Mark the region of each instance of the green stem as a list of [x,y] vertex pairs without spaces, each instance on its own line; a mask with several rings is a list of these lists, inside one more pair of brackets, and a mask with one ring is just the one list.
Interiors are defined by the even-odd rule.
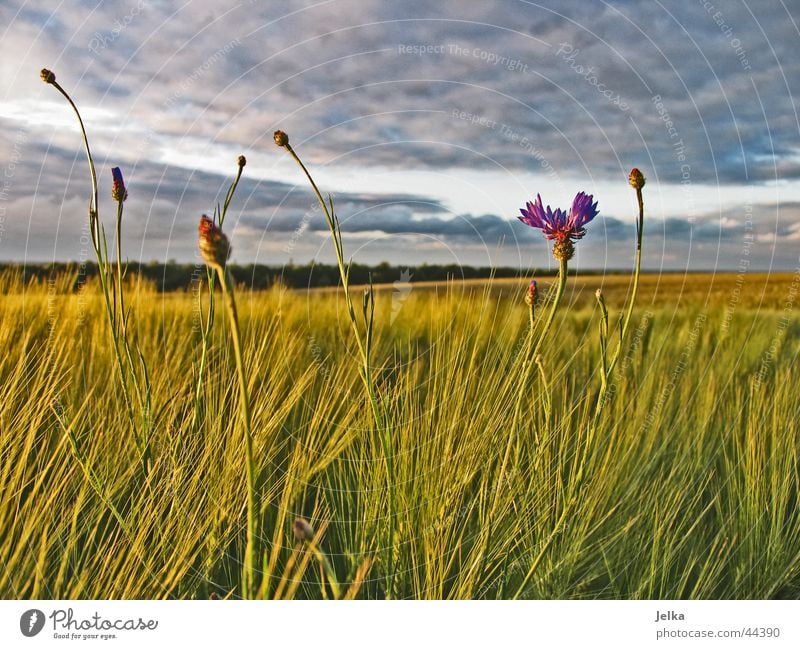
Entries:
[[563,258],[559,260],[559,268],[558,283],[555,297],[546,321],[540,333],[535,346],[531,353],[529,358],[534,357],[539,350],[555,318],[556,313],[564,293],[567,281],[568,267],[568,260]]
[[308,542],[309,549],[314,554],[321,566],[330,586],[334,599],[338,600],[341,599],[341,589],[335,574],[335,571],[326,554],[318,544],[312,540]]
[[132,540],[133,536],[129,527],[121,514],[117,508],[106,494],[101,482],[99,478],[80,449],[75,435],[72,429],[72,424],[66,425],[59,413],[53,410],[54,415],[69,442],[73,455],[81,468],[85,478],[97,495],[110,511],[119,524],[125,534]]
[[[328,206],[309,171],[291,146],[287,143],[286,148],[304,173],[309,181],[326,218],[333,240],[341,280],[343,285],[346,303],[363,364],[367,366],[368,362],[365,345],[355,319],[355,314],[349,290],[349,273],[345,265],[342,245],[335,216],[329,211]],[[367,389],[370,393],[369,386]]]
[[255,468],[248,380],[243,357],[239,322],[234,293],[232,277],[222,266],[216,267],[221,284],[229,318],[240,391],[240,413],[245,436],[246,457],[245,461],[247,488],[247,535],[243,573],[243,598],[252,599],[255,592],[256,526],[256,499]]
[[126,407],[126,411],[137,448],[141,454],[142,450],[139,443],[133,412],[133,407],[127,384],[127,379],[125,371],[117,333],[114,326],[114,320],[113,307],[109,295],[108,280],[104,267],[107,266],[107,262],[103,263],[101,256],[99,260],[100,265],[98,275],[100,277],[102,292],[104,297],[109,324],[111,328],[111,337],[123,395],[123,399]]
[[596,297],[601,314],[600,327],[599,325],[601,360],[601,392],[607,390],[608,376],[608,359],[607,355],[608,349],[609,323],[608,311],[601,291],[598,289]]
[[198,292],[198,311],[201,323],[201,352],[195,392],[195,407],[191,426],[192,430],[197,430],[200,418],[203,413],[203,379],[207,362],[208,352],[212,327],[215,315],[214,289],[215,285],[216,275],[211,269],[207,269],[207,279],[209,287],[209,307],[206,323],[202,322],[202,301],[201,290],[202,284],[200,281]]
[[127,330],[124,306],[122,287],[123,278],[122,273],[122,264],[121,260],[122,256],[121,247],[121,229],[123,209],[123,201],[119,200],[117,204],[116,231],[116,253],[117,275],[117,289],[119,310],[123,336],[126,336]]
[[389,429],[381,410],[379,398],[375,390],[370,359],[372,330],[374,309],[374,294],[371,286],[369,295],[371,311],[364,310],[366,336],[362,336],[356,318],[349,287],[349,270],[345,264],[342,240],[338,220],[333,212],[332,205],[330,209],[309,171],[290,144],[286,143],[285,147],[307,178],[323,211],[331,233],[338,266],[343,287],[346,305],[361,359],[362,365],[360,373],[371,408],[382,450],[387,477],[387,486],[389,505],[389,524],[386,561],[387,569],[387,597],[392,597],[394,592],[394,576],[395,570],[394,551],[396,528],[396,496],[394,486],[394,468],[392,442]]
[[565,290],[567,279],[568,263],[566,259],[561,259],[559,265],[559,273],[557,282],[556,292],[544,325],[535,344],[533,342],[535,338],[534,326],[534,310],[532,305],[530,309],[530,326],[528,334],[527,348],[525,354],[525,363],[522,375],[521,385],[516,399],[512,430],[516,432],[520,420],[524,398],[532,374],[536,356],[553,322]]
[[602,298],[598,298],[601,309],[601,351],[602,355],[601,384],[598,394],[593,416],[589,424],[582,452],[576,451],[574,456],[576,469],[574,472],[575,478],[571,485],[575,489],[580,489],[587,469],[587,465],[597,427],[605,402],[611,377],[620,356],[625,337],[631,321],[638,291],[641,267],[644,211],[642,191],[639,186],[636,190],[639,213],[637,223],[636,250],[633,286],[625,314],[622,321],[618,343],[613,355],[608,362],[606,357],[609,333],[607,319],[608,315]]
[[219,226],[221,228],[223,224],[230,204],[242,175],[243,169],[243,165],[238,165],[237,174],[234,180],[228,190],[222,209],[220,213]]
[[538,355],[534,360],[534,361],[538,368],[543,387],[545,416],[546,421],[549,423],[552,412],[552,405],[550,387],[545,371],[541,355]]
[[57,81],[50,82],[66,100],[72,109],[78,121],[90,172],[92,191],[89,209],[89,220],[93,246],[97,260],[99,276],[112,335],[112,340],[121,382],[126,411],[138,448],[141,454],[133,413],[133,408],[128,389],[117,333],[115,328],[114,309],[109,293],[108,279],[107,275],[109,262],[107,252],[104,255],[105,237],[99,224],[98,207],[98,186],[96,170],[85,127],[82,117],[76,105],[69,95]]
[[[131,378],[135,388],[142,417],[142,424],[141,431],[137,433],[133,423],[137,446],[145,473],[149,470],[149,403],[149,394],[144,396],[138,378],[138,369],[133,357],[128,337],[127,322],[124,299],[122,263],[122,230],[123,200],[117,200],[116,227],[116,283],[117,303],[114,307],[119,309],[119,329],[113,332],[114,338],[121,338],[127,360]],[[120,367],[121,378],[126,396],[128,399],[127,378]],[[139,354],[143,371],[146,376],[146,366],[140,351]],[[131,406],[131,419],[133,415]]]
[[576,501],[573,498],[565,507],[561,515],[541,549],[535,558],[528,572],[527,572],[515,594],[513,599],[519,599],[532,578],[545,555],[551,546]]
[[[208,319],[203,327],[202,322],[202,303],[198,298],[198,307],[201,319],[201,348],[195,395],[195,406],[191,426],[192,430],[196,430],[202,410],[203,380],[206,366],[214,318],[214,295],[216,274],[208,268],[207,277],[209,288],[209,306]],[[229,188],[219,216],[219,228],[223,225],[229,207],[242,176],[244,165],[238,164],[237,173]]]
[[98,216],[98,187],[96,171],[87,136],[83,121],[79,111],[77,107],[67,92],[61,86],[55,79],[52,84],[67,101],[73,110],[78,120],[89,167],[93,192],[90,204],[90,226],[95,249],[99,257],[99,239]]
[[623,319],[618,344],[614,353],[607,366],[607,370],[597,399],[593,426],[603,407],[609,380],[619,359],[625,337],[631,321],[633,311],[638,293],[641,267],[642,252],[644,209],[642,191],[641,187],[636,189],[639,212],[637,224],[637,232],[635,266],[633,286],[627,309]]
[[533,300],[529,306],[529,335],[532,339],[535,323],[535,304]]

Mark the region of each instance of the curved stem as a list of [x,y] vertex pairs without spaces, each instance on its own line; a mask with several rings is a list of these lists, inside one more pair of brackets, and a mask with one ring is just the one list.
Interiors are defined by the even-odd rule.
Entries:
[[[105,235],[100,225],[98,213],[98,184],[96,170],[85,127],[80,111],[69,95],[57,81],[53,80],[51,83],[70,105],[78,121],[82,139],[84,146],[90,173],[92,191],[89,209],[89,220],[92,242],[98,265],[98,272],[109,322],[111,329],[112,341],[120,377],[121,385],[126,408],[126,413],[134,435],[138,451],[142,454],[133,414],[133,409],[116,329],[114,310],[117,304],[111,302],[109,282],[108,271],[109,263]],[[121,208],[118,214],[118,221],[121,216]]]
[[219,227],[221,228],[225,219],[228,209],[242,175],[243,170],[243,166],[239,164],[236,177],[230,186],[225,199],[221,213],[220,212]]
[[[362,362],[362,370],[361,374],[371,405],[376,425],[380,430],[384,427],[372,378],[371,365],[367,341],[363,340],[355,317],[355,313],[349,288],[349,272],[345,264],[340,232],[338,230],[338,222],[334,214],[329,209],[319,189],[309,171],[289,143],[284,146],[303,171],[309,181],[326,218],[332,236],[346,304]],[[367,331],[367,337],[371,336],[371,330]]]
[[392,597],[394,592],[394,575],[395,571],[394,550],[396,530],[396,497],[394,485],[394,469],[392,441],[388,423],[383,415],[372,374],[371,359],[374,307],[374,295],[371,285],[368,294],[369,304],[365,303],[363,308],[366,331],[363,335],[357,323],[349,286],[349,270],[345,263],[341,235],[338,220],[333,212],[333,205],[326,202],[309,171],[290,144],[286,143],[285,147],[307,178],[323,211],[331,233],[349,318],[351,322],[362,363],[360,373],[371,408],[383,456],[387,479],[387,487],[389,506],[389,526],[386,552],[387,580],[386,590],[388,597]]
[[98,218],[97,214],[98,210],[98,187],[96,171],[87,136],[83,121],[79,111],[77,107],[67,92],[62,88],[58,82],[54,80],[52,84],[67,101],[73,110],[78,120],[89,167],[93,192],[90,204],[90,225],[92,232],[92,236],[96,251],[99,256],[99,239]]

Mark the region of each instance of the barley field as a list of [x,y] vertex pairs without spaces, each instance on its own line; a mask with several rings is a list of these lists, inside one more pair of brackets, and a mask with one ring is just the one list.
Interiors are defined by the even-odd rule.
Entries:
[[[342,290],[255,292],[236,286],[253,456],[240,415],[243,400],[229,322],[219,302],[209,326],[206,271],[202,291],[162,294],[128,277],[126,334],[135,357],[116,356],[113,335],[122,328],[108,316],[101,285],[93,281],[74,294],[72,275],[24,284],[12,271],[0,276],[0,566],[0,598],[198,598],[800,598],[800,440],[798,278],[792,275],[642,275],[635,310],[599,410],[602,315],[594,294],[601,286],[611,325],[605,344],[615,344],[615,328],[631,290],[631,276],[572,276],[535,360],[525,353],[530,314],[523,298],[528,280],[374,287],[370,359],[378,420],[363,385],[358,346]],[[552,287],[542,280],[537,314],[545,311]],[[350,287],[359,320],[361,288]]]

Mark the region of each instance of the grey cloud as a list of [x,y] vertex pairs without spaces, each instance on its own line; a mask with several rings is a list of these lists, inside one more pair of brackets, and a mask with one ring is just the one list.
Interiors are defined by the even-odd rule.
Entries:
[[[189,140],[220,142],[274,155],[271,132],[280,126],[300,143],[309,162],[411,169],[463,167],[542,171],[543,161],[559,175],[582,174],[598,178],[618,177],[622,170],[654,160],[648,173],[662,182],[680,181],[686,163],[693,183],[745,184],[800,178],[796,97],[800,90],[797,33],[784,4],[760,7],[757,24],[745,5],[717,2],[729,35],[699,3],[671,4],[574,0],[486,3],[359,0],[241,4],[198,0],[188,5],[150,0],[132,17],[138,3],[80,3],[66,9],[57,0],[40,0],[35,9],[18,0],[0,5],[0,14],[9,26],[0,44],[5,98],[51,99],[36,75],[39,67],[50,66],[81,103],[119,116],[119,131],[106,131],[93,140],[102,162],[137,160],[131,179],[148,209],[135,208],[152,217],[139,232],[145,256],[164,252],[155,242],[190,240],[188,215],[210,210],[227,180],[220,176],[159,165],[129,152],[146,129],[153,132],[153,147]],[[466,242],[476,232],[485,238],[529,241],[532,234],[494,216],[446,216],[446,207],[424,196],[340,196],[345,229],[394,235],[437,234]],[[73,152],[74,133],[31,134],[26,149],[31,160],[50,146],[45,167],[30,161],[31,178],[17,176],[13,191],[39,240],[30,239],[44,254],[52,254],[54,237],[43,229],[57,207],[61,218],[78,221],[68,208],[84,201],[80,152]],[[265,227],[288,234],[314,201],[309,192],[291,186],[245,179],[241,188],[241,227]],[[695,240],[736,243],[731,227],[700,219],[692,231]],[[690,233],[685,219],[669,218],[660,225],[648,224],[653,236],[685,238]],[[40,171],[69,181],[50,192],[34,182]],[[629,227],[608,217],[603,223],[607,242]],[[476,125],[454,116],[456,110],[486,118],[496,126]],[[674,137],[651,99],[660,94]],[[400,48],[429,45],[442,50],[420,55]],[[624,111],[599,92],[598,84],[627,105]],[[513,136],[528,138],[539,154],[520,146]],[[786,210],[778,232],[793,233]],[[674,144],[684,144],[686,160],[680,160]],[[557,51],[565,42],[574,56]]]
[[[751,71],[744,70],[730,41],[700,4],[672,8],[674,19],[657,5],[622,3],[617,7],[573,1],[535,5],[518,2],[464,8],[463,3],[334,3],[287,15],[305,5],[253,5],[226,13],[231,6],[198,3],[169,21],[170,5],[151,3],[98,56],[76,47],[72,58],[88,62],[82,81],[108,103],[122,107],[136,98],[136,113],[164,112],[163,101],[192,81],[162,125],[175,133],[217,137],[271,146],[267,136],[278,121],[313,138],[321,157],[359,148],[359,162],[395,165],[454,166],[487,164],[476,156],[464,155],[463,146],[471,147],[508,167],[527,168],[531,161],[491,131],[471,129],[467,135],[446,117],[454,108],[483,114],[531,137],[561,173],[578,165],[606,175],[618,173],[619,161],[641,160],[646,147],[656,158],[659,176],[666,181],[681,177],[670,138],[650,99],[660,93],[680,137],[687,143],[695,181],[733,182],[770,180],[776,173],[766,156],[787,157],[791,152],[772,148],[769,142],[787,142],[798,130],[792,120],[774,121],[792,113],[795,106],[782,78],[797,79],[785,13],[777,9],[758,17],[773,38],[767,43],[746,11],[726,5],[724,12],[747,53]],[[81,28],[80,15],[56,14],[62,39],[73,31],[73,43],[87,43],[96,33],[107,34],[123,9],[112,10],[97,8],[89,25]],[[591,76],[629,104],[627,113],[614,107],[580,71],[591,69]],[[217,36],[223,29],[242,42],[206,68],[202,67],[224,43]],[[189,104],[207,109],[203,121],[169,121]],[[445,51],[421,56],[400,53],[399,47],[434,44]],[[511,70],[485,59],[490,55],[519,61],[522,70]],[[779,177],[797,178],[800,171],[796,164],[781,163]],[[411,139],[418,142],[387,148],[371,146],[388,138],[401,141]],[[576,51],[573,61],[557,54],[559,43],[569,43]],[[735,130],[745,134],[746,151],[760,154],[742,159]],[[443,118],[431,120],[406,110],[442,110]],[[768,122],[764,122],[753,85],[764,96]],[[35,24],[46,19],[42,9],[27,19]],[[639,143],[630,119],[636,123],[646,140]],[[777,60],[766,54],[768,44],[776,49]],[[442,151],[436,142],[458,145]],[[349,127],[341,122],[362,117]],[[135,50],[147,38],[148,48]]]

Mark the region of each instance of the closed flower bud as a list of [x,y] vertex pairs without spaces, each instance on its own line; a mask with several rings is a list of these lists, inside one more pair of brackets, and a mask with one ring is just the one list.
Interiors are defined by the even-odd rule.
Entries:
[[274,140],[276,144],[280,147],[284,147],[289,144],[289,140],[288,135],[284,132],[280,130],[276,130],[274,133]]
[[638,190],[642,189],[645,185],[646,180],[644,176],[641,171],[637,168],[633,168],[629,175],[629,183],[633,188]]
[[525,295],[524,299],[526,304],[530,307],[535,305],[537,300],[538,294],[538,286],[536,280],[531,280]]
[[240,168],[243,168],[246,164],[246,159],[244,155],[240,155],[237,160],[237,163]]
[[41,78],[45,83],[52,84],[55,82],[56,78],[54,73],[48,69],[45,68],[41,70],[40,75]]
[[126,200],[127,196],[127,192],[120,167],[115,167],[111,169],[113,181],[111,194],[114,201],[119,202]]
[[598,288],[596,291],[596,298],[599,300],[603,299],[603,294],[602,289]]
[[567,238],[565,239],[556,241],[553,248],[553,255],[555,259],[561,261],[561,260],[568,261],[574,256],[574,245],[571,239]]
[[201,218],[198,230],[199,234],[198,245],[202,256],[204,260],[208,265],[216,267],[224,267],[231,254],[231,246],[226,236],[216,224],[209,218],[205,214]]
[[293,531],[295,538],[299,541],[312,541],[314,537],[314,531],[310,523],[303,518],[296,518],[293,524]]

